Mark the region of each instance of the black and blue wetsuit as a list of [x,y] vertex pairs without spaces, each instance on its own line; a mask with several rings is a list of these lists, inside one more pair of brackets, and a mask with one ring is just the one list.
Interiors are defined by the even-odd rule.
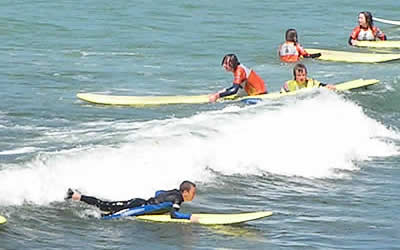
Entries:
[[232,95],[237,93],[238,92],[240,88],[242,88],[240,84],[233,84],[232,86],[228,88],[224,91],[220,93],[219,92],[219,97],[223,97]]
[[184,201],[184,200],[180,191],[176,189],[172,190],[166,191],[156,191],[155,197],[145,200],[140,198],[136,198],[125,201],[104,201],[94,197],[82,195],[80,200],[90,205],[93,205],[97,207],[102,211],[107,213],[105,215],[113,214],[122,210],[140,207],[150,205],[151,209],[146,209],[146,212],[143,214],[161,214],[169,212],[172,218],[181,219],[190,219],[191,214],[178,213],[180,206]]

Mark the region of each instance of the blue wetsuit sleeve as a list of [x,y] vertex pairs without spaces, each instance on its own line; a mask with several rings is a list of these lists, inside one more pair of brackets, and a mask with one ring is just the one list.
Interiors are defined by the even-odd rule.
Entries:
[[171,218],[178,219],[185,219],[190,220],[191,216],[191,214],[180,213],[175,210],[172,210],[170,214],[171,214]]
[[233,86],[232,86],[224,91],[225,92],[219,93],[219,97],[223,97],[231,95],[236,94],[241,86],[239,85],[241,84],[233,84]]
[[191,216],[191,214],[187,214],[181,213],[178,212],[180,208],[180,207],[179,203],[176,203],[172,205],[172,210],[171,208],[170,214],[171,218],[178,219],[186,219],[190,220]]

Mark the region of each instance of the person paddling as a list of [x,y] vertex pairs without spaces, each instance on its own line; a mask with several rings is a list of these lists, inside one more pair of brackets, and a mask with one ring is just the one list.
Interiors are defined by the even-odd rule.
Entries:
[[238,93],[240,89],[244,89],[247,95],[252,96],[268,93],[264,81],[254,70],[248,68],[241,64],[235,54],[228,54],[223,57],[221,64],[227,72],[232,72],[234,77],[233,81],[233,85],[229,88],[220,91],[209,96],[209,102],[215,102],[219,98],[236,94]]
[[98,207],[102,212],[102,216],[106,216],[127,210],[132,208],[136,208],[148,205],[153,205],[150,210],[146,210],[145,214],[162,214],[169,211],[171,218],[178,219],[186,219],[192,222],[198,222],[198,218],[190,214],[186,214],[178,212],[182,203],[185,202],[189,202],[193,200],[196,194],[196,186],[193,182],[187,181],[183,181],[180,185],[179,190],[175,189],[167,191],[157,191],[154,197],[147,200],[139,198],[135,198],[124,201],[104,201],[95,197],[83,195],[69,188],[65,198],[66,200],[71,199],[75,201],[81,201],[87,204]]

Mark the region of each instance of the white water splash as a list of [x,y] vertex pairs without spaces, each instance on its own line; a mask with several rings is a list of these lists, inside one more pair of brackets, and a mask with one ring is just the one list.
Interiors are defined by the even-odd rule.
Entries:
[[383,157],[399,154],[399,149],[392,141],[400,139],[399,135],[365,114],[360,106],[328,91],[320,91],[321,93],[304,99],[288,98],[278,106],[266,104],[242,107],[230,106],[220,111],[206,112],[187,118],[158,121],[115,124],[114,129],[122,128],[125,132],[131,125],[132,135],[126,137],[120,145],[110,146],[99,146],[39,155],[29,162],[15,166],[5,166],[0,172],[0,204],[21,204],[26,201],[41,204],[62,200],[67,187],[77,188],[88,194],[110,199],[127,199],[135,197],[149,198],[158,189],[176,189],[180,182],[187,179],[199,182],[207,182],[212,180],[213,174],[205,169],[210,168],[223,174],[260,175],[266,172],[273,174],[311,178],[340,178],[335,170],[358,170],[355,162],[368,160],[374,156]]

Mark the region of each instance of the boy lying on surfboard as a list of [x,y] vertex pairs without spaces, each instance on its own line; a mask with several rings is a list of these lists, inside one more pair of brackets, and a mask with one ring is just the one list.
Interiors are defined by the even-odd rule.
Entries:
[[132,216],[148,214],[162,214],[169,211],[171,218],[178,219],[184,219],[189,220],[192,222],[198,222],[198,218],[190,214],[178,213],[181,203],[185,202],[189,202],[194,199],[196,192],[196,185],[189,181],[183,181],[180,185],[179,190],[175,189],[167,191],[157,191],[154,197],[147,200],[139,198],[135,198],[125,201],[104,201],[95,197],[83,195],[78,192],[71,189],[68,189],[65,199],[71,199],[75,201],[81,201],[99,208],[103,212],[102,216],[105,219],[117,218],[127,216]]

